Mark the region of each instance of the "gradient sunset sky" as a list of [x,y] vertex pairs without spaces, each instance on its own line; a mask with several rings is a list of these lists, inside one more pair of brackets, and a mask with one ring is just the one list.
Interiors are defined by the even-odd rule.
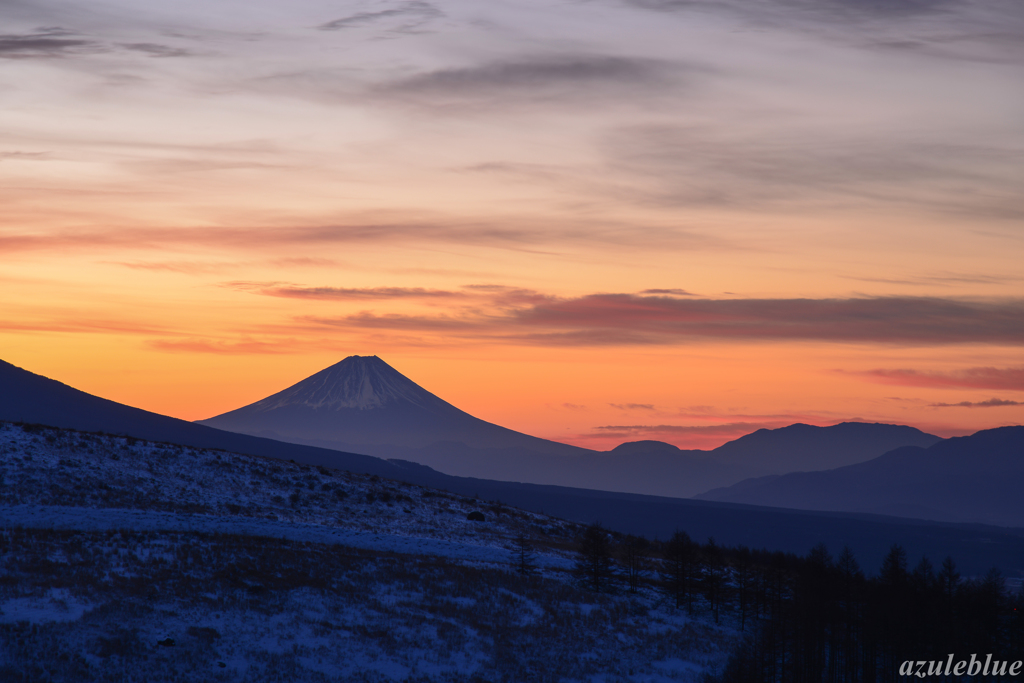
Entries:
[[945,436],[1024,421],[1024,4],[1019,0],[378,0],[78,1],[0,0],[0,359],[107,398],[186,419],[206,418],[262,398],[352,354],[377,355],[424,387],[478,417],[532,434],[601,449],[644,438],[708,448],[762,427],[861,420],[909,424]]

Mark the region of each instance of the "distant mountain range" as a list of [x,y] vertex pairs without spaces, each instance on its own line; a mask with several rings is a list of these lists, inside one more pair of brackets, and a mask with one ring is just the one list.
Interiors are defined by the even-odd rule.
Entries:
[[378,357],[352,356],[282,391],[250,405],[200,422],[206,426],[279,440],[412,461],[453,475],[678,497],[687,497],[754,477],[803,470],[823,470],[868,460],[900,446],[930,446],[941,439],[907,426],[847,422],[826,428],[800,424],[773,430],[762,429],[710,451],[680,449],[670,444],[654,441],[631,442],[604,453],[530,436],[481,420],[453,406],[411,381]]
[[908,447],[896,449],[870,461],[822,472],[800,472],[748,480],[699,495],[697,499],[812,510],[875,513],[941,521],[970,522],[1024,527],[1024,427],[1014,426],[981,431],[969,436],[949,439],[926,448]]
[[447,490],[465,496],[477,496],[583,523],[600,521],[613,530],[664,539],[680,528],[699,540],[713,537],[722,544],[804,553],[821,541],[835,551],[849,545],[865,567],[877,567],[892,542],[902,544],[913,559],[927,553],[934,561],[951,553],[965,573],[980,574],[995,564],[1010,573],[1024,572],[1024,529],[934,523],[872,515],[777,509],[734,504],[449,476],[417,464],[276,441],[218,430],[108,401],[0,361],[0,420],[28,422],[89,431],[99,431],[202,448],[210,448],[339,468]]

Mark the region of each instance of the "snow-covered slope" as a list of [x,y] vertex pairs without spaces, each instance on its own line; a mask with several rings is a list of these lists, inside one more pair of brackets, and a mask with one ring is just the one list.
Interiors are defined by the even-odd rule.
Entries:
[[[686,616],[649,587],[638,594],[594,594],[577,588],[570,579],[576,524],[490,502],[365,475],[256,457],[99,434],[0,422],[0,680],[121,681],[399,681],[560,680],[698,681],[705,671],[720,669],[739,636],[733,629]],[[529,578],[516,573],[517,555],[510,546],[515,537],[527,539],[540,575]],[[483,513],[485,521],[469,521],[470,512]]]

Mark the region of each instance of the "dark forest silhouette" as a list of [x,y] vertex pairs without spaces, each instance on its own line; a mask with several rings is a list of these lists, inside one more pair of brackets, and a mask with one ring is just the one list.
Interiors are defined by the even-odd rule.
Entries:
[[[922,558],[911,568],[904,548],[893,544],[876,575],[868,576],[848,547],[834,558],[824,544],[817,545],[806,555],[720,546],[712,539],[701,545],[684,533],[678,530],[669,540],[646,545],[644,572],[639,571],[632,537],[618,540],[619,564],[612,564],[617,552],[613,536],[598,525],[592,525],[580,537],[577,568],[581,586],[603,592],[633,588],[641,572],[645,583],[661,590],[674,607],[721,621],[728,618],[746,635],[717,683],[884,683],[903,679],[898,671],[905,660],[946,662],[951,652],[958,661],[977,653],[982,660],[988,654],[1000,662],[1024,660],[1024,588],[1014,594],[1007,591],[1004,576],[994,567],[983,577],[964,579],[950,556],[936,568],[928,558]],[[929,680],[955,680],[932,676]]]

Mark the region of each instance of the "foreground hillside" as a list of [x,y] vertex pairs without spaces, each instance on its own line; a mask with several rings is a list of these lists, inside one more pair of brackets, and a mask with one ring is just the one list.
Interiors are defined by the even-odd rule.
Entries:
[[[15,681],[368,681],[575,680],[692,681],[722,668],[738,637],[733,630],[690,617],[648,587],[635,594],[599,594],[580,589],[570,576],[577,525],[541,515],[374,477],[259,458],[110,436],[0,423],[0,551],[0,679]],[[536,576],[519,575],[514,539],[531,545]],[[483,523],[466,519],[471,511],[484,515]]]

